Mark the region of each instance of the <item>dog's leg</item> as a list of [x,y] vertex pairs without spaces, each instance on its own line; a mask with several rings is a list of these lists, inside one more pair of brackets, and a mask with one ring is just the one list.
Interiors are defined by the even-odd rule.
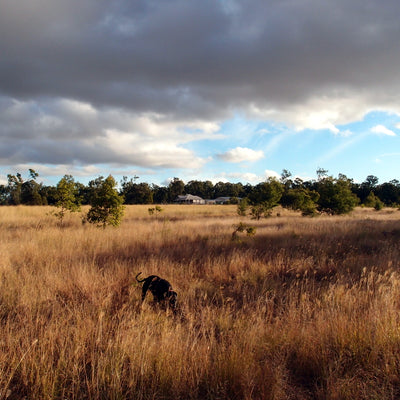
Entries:
[[144,285],[143,283],[142,291],[141,302],[143,303],[144,300],[150,285],[151,285],[151,279],[146,279]]

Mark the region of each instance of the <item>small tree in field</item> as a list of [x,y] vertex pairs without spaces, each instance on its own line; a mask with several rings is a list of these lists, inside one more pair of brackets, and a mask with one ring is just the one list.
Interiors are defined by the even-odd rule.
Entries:
[[240,216],[246,216],[247,211],[248,207],[248,202],[247,198],[245,198],[241,200],[240,201],[237,205],[237,214]]
[[315,191],[304,188],[297,188],[295,189],[289,189],[286,194],[285,197],[284,207],[289,208],[293,210],[297,210],[301,211],[303,216],[315,216],[317,207],[317,202],[319,199],[319,194]]
[[271,215],[271,209],[265,206],[267,205],[263,204],[256,204],[251,207],[250,214],[252,219],[254,219],[259,220],[263,215],[266,217],[272,216]]
[[364,205],[367,207],[371,207],[378,211],[382,209],[384,207],[384,203],[371,191],[364,201]]
[[148,208],[148,212],[150,216],[153,215],[155,215],[156,219],[158,219],[158,214],[162,212],[163,210],[160,206],[156,205],[155,207]]
[[80,211],[80,202],[78,196],[78,189],[75,182],[74,183],[74,178],[70,175],[65,175],[58,183],[56,188],[55,197],[56,202],[55,205],[60,211],[53,213],[59,220],[61,225],[63,225],[63,221],[65,216],[67,212],[73,212]]
[[273,208],[278,205],[283,193],[283,185],[277,179],[273,178],[269,178],[264,182],[260,183],[254,187],[248,197],[251,205],[251,212],[252,218],[259,220],[263,214],[266,217],[270,216]]
[[111,175],[106,178],[101,177],[89,182],[89,200],[91,207],[87,214],[86,219],[88,222],[104,228],[108,225],[115,226],[119,226],[122,219],[124,210],[123,201],[123,197],[119,195],[116,186],[116,182]]
[[351,180],[345,176],[340,174],[338,178],[334,178],[330,176],[322,178],[318,181],[316,190],[320,196],[318,200],[318,210],[334,215],[345,214],[353,210],[355,206],[359,203],[359,199],[351,190]]
[[239,237],[238,234],[241,233],[246,232],[246,235],[249,237],[254,236],[256,233],[256,227],[248,225],[242,222],[241,222],[238,224],[233,225],[234,230],[232,234],[232,241],[239,241]]

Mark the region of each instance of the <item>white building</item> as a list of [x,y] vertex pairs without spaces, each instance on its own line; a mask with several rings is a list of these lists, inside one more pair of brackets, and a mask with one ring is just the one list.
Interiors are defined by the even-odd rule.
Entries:
[[174,201],[175,203],[182,204],[205,204],[205,200],[198,196],[190,195],[192,194],[189,194],[185,195],[179,195]]

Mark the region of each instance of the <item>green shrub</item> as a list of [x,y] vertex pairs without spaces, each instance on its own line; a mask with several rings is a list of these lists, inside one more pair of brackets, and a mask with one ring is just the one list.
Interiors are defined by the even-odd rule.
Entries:
[[119,195],[116,186],[116,182],[110,174],[105,180],[102,176],[88,183],[90,190],[89,199],[91,207],[86,217],[86,221],[88,222],[104,228],[108,225],[115,226],[119,226],[122,220],[124,210],[123,201],[123,197]]

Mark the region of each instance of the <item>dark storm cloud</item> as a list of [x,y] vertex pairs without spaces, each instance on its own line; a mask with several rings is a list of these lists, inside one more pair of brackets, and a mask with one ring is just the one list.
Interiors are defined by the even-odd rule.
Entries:
[[[372,0],[247,0],[140,0],[132,2],[121,0],[0,0],[0,137],[0,157],[3,163],[29,161],[54,163],[83,162],[128,162],[144,165],[174,165],[179,153],[184,163],[194,155],[182,148],[183,138],[164,144],[170,157],[157,164],[157,156],[163,151],[149,145],[149,134],[155,135],[153,121],[159,123],[159,141],[164,135],[165,121],[159,121],[161,117],[182,127],[182,121],[216,121],[227,117],[237,110],[275,113],[303,127],[310,123],[290,113],[301,114],[301,105],[311,101],[314,107],[332,107],[332,103],[344,97],[351,105],[345,107],[347,113],[357,113],[358,103],[366,108],[376,105],[400,109],[398,99],[400,84],[400,25],[398,21],[400,2],[392,0],[379,2]],[[124,138],[136,150],[125,156],[110,146],[110,131],[136,134],[134,141]],[[143,115],[154,115],[148,119],[149,129],[138,126],[133,120]],[[316,125],[333,129],[330,121],[323,121]],[[115,110],[123,110],[131,116],[122,118]],[[169,132],[173,137],[178,131],[170,128]],[[96,140],[96,151],[94,144],[82,140]]]
[[152,111],[193,116],[197,113],[208,115],[232,106],[239,106],[251,101],[261,105],[271,105],[295,102],[308,97],[312,94],[343,87],[375,89],[388,85],[387,90],[394,93],[393,88],[399,84],[398,62],[400,57],[400,25],[398,19],[400,4],[394,1],[301,1],[215,1],[207,0],[137,1],[130,5],[123,1],[21,1],[1,0],[0,5],[0,89],[5,95],[16,97],[48,96],[73,98],[99,105],[123,106],[138,111]]

